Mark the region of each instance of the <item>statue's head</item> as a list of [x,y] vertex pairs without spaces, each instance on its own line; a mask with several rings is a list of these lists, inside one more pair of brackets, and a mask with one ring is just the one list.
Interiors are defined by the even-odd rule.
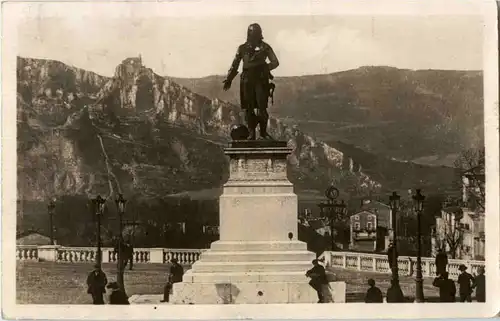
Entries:
[[247,41],[251,43],[255,43],[259,42],[263,39],[262,30],[259,24],[255,23],[253,23],[248,27],[247,34]]

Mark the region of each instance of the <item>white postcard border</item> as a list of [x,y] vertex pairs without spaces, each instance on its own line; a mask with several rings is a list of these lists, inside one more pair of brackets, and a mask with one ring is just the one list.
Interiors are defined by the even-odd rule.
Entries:
[[267,319],[394,318],[426,318],[494,316],[500,309],[499,299],[500,271],[499,257],[500,249],[500,222],[499,215],[486,216],[487,303],[425,304],[367,304],[361,303],[339,304],[240,305],[133,305],[129,306],[55,305],[16,305],[16,246],[15,242],[16,210],[16,125],[16,80],[17,26],[21,17],[43,15],[89,14],[94,15],[104,14],[108,17],[161,15],[165,16],[242,15],[367,14],[380,15],[403,14],[484,14],[485,28],[484,37],[484,94],[486,150],[486,212],[499,214],[499,145],[498,80],[497,9],[494,1],[441,0],[399,1],[370,1],[348,0],[323,2],[301,1],[248,1],[204,0],[200,1],[156,2],[140,3],[118,2],[96,3],[84,2],[2,3],[2,73],[2,193],[2,310],[4,318],[120,320],[129,319],[210,319],[263,318]]

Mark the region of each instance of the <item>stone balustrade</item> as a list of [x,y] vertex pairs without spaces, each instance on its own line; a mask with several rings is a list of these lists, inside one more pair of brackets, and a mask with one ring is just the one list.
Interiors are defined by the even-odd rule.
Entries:
[[[25,245],[17,245],[17,260],[22,261],[50,261],[78,263],[95,262],[97,254],[97,247],[66,247],[58,245],[31,246]],[[134,263],[166,263],[173,258],[177,259],[180,264],[189,265],[197,261],[204,250],[200,249],[179,249],[157,248],[135,248],[133,256]],[[114,249],[109,247],[102,247],[102,263],[112,263],[117,261],[118,256]]]
[[[325,251],[319,258],[324,260],[326,265],[330,267],[369,272],[387,273],[391,273],[387,255],[379,254],[360,253],[348,252],[339,252]],[[485,261],[483,261],[448,259],[448,271],[451,279],[457,279],[459,272],[458,268],[461,263],[468,267],[468,272],[472,274],[478,272],[479,267],[485,267]],[[416,257],[400,256],[398,259],[398,267],[400,275],[410,275],[410,264],[412,264],[413,276],[416,276]],[[435,258],[431,257],[422,257],[422,273],[424,277],[436,277]]]
[[37,246],[27,245],[17,245],[16,249],[17,251],[16,259],[20,261],[38,261],[38,248]]
[[[69,262],[95,262],[97,249],[94,247],[66,247],[58,245],[33,246],[29,245],[17,245],[17,260],[22,261],[46,261]],[[387,255],[349,252],[336,252],[326,251],[319,257],[325,260],[326,265],[330,267],[369,272],[387,273],[391,272],[389,266]],[[134,248],[134,263],[167,263],[173,258],[177,259],[180,264],[186,265],[190,265],[197,261],[202,253],[206,249],[180,249],[158,248]],[[485,261],[461,260],[449,259],[448,270],[452,279],[456,279],[459,273],[458,268],[460,264],[465,264],[468,268],[469,273],[477,273],[479,267],[485,267]],[[401,275],[410,275],[410,257],[413,265],[413,276],[416,272],[416,257],[400,256],[398,260],[398,267]],[[435,277],[435,258],[422,257],[422,272],[424,277]],[[112,263],[117,261],[117,255],[113,248],[102,247],[102,263]]]

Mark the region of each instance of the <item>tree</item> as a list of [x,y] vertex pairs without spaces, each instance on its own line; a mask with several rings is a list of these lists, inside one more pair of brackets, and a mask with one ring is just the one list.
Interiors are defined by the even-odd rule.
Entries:
[[445,248],[450,255],[453,260],[458,257],[463,249],[463,240],[464,232],[462,228],[459,223],[460,217],[458,217],[459,213],[454,214],[456,215],[445,215],[442,219],[441,217],[440,223],[436,227],[436,231],[435,244],[436,248]]
[[463,151],[457,159],[454,165],[458,169],[460,177],[465,187],[465,195],[464,200],[471,209],[484,212],[485,208],[485,148],[479,149],[471,149]]

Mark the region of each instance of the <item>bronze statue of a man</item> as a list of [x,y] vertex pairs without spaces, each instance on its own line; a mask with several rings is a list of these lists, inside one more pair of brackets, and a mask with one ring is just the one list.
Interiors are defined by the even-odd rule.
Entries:
[[254,23],[248,27],[247,36],[247,41],[238,47],[235,57],[229,70],[226,78],[223,82],[223,89],[226,91],[230,89],[232,81],[238,73],[238,69],[241,61],[243,61],[243,67],[240,84],[240,96],[241,106],[245,113],[246,122],[250,133],[248,139],[251,140],[256,140],[256,128],[259,124],[260,133],[260,137],[264,139],[273,139],[267,132],[267,125],[269,117],[267,110],[269,97],[271,96],[275,86],[269,81],[273,79],[270,71],[278,67],[279,62],[271,46],[263,41],[262,29],[258,24]]

